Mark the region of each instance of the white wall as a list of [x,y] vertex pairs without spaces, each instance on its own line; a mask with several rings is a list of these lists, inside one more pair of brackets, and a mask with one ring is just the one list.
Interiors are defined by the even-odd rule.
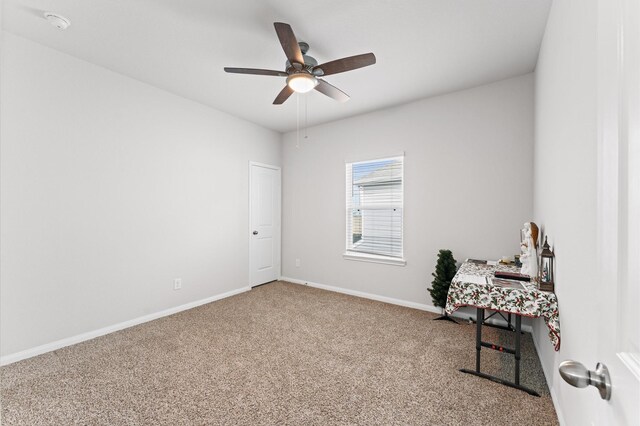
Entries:
[[555,0],[552,5],[536,69],[535,110],[535,162],[534,217],[555,249],[557,262],[555,291],[559,299],[562,340],[560,351],[556,353],[548,342],[547,329],[542,319],[534,322],[534,335],[545,372],[560,409],[560,415],[570,424],[591,424],[589,403],[592,392],[580,391],[565,384],[557,372],[558,363],[566,359],[575,359],[592,368],[596,365],[597,348],[594,339],[585,335],[585,329],[597,334],[598,311],[594,294],[598,294],[596,246],[597,115],[597,2],[593,0]]
[[[519,228],[532,217],[533,161],[533,74],[523,76],[480,87],[428,99],[307,129],[309,138],[300,140],[300,148],[296,148],[296,131],[285,135],[283,150],[283,276],[423,304],[433,304],[428,292],[439,248],[450,248],[459,262],[467,257],[492,258],[519,252]],[[342,256],[345,250],[345,162],[370,159],[398,154],[405,151],[405,186],[404,249],[407,265],[403,267],[344,260]],[[300,267],[295,267],[295,259],[300,259]]]
[[[4,32],[1,99],[1,354],[6,355],[218,294],[248,286],[248,162],[252,160],[280,165],[281,143],[279,134]],[[173,291],[173,278],[183,278],[183,290]]]

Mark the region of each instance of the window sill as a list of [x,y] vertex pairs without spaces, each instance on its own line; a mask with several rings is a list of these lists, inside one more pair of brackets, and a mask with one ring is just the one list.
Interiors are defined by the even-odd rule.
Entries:
[[351,252],[347,252],[342,255],[345,260],[359,261],[392,265],[401,266],[406,266],[406,260],[399,258],[377,255],[362,253]]

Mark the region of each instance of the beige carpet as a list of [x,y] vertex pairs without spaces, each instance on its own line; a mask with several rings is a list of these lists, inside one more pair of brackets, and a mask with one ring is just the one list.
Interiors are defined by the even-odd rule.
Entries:
[[[201,425],[240,424],[343,425],[347,424],[380,425],[402,424],[415,425],[557,425],[557,418],[529,334],[525,334],[523,348],[523,383],[543,393],[541,398],[457,371],[460,367],[474,368],[474,326],[432,320],[433,314],[287,283],[269,284],[236,296],[1,368],[2,425]],[[487,371],[510,376],[512,369],[507,356],[487,350],[482,365]],[[487,328],[487,337],[504,340],[503,332]]]

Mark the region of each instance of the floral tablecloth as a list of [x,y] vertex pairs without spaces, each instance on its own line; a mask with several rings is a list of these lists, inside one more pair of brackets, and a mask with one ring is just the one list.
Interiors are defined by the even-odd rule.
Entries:
[[549,329],[549,336],[557,352],[560,347],[560,328],[557,296],[553,293],[541,291],[533,284],[526,282],[522,282],[524,289],[507,288],[490,284],[480,284],[464,282],[459,277],[466,275],[472,275],[486,277],[493,277],[495,271],[519,272],[519,268],[512,265],[497,265],[493,266],[476,263],[468,260],[463,263],[453,279],[448,293],[445,311],[450,314],[462,306],[470,306],[488,309],[530,317],[543,317]]

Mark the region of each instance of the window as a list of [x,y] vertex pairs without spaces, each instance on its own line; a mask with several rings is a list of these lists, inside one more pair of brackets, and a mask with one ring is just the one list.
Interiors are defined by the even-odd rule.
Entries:
[[403,254],[403,156],[369,161],[346,163],[346,252],[344,257],[351,260],[365,260],[404,265]]

